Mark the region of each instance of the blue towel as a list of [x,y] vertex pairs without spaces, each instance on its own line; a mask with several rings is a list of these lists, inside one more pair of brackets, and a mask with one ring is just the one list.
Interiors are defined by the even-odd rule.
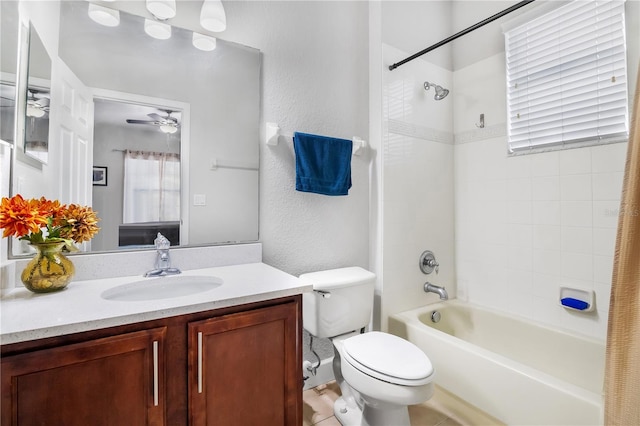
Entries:
[[296,160],[296,190],[334,196],[341,195],[348,195],[348,190],[351,186],[351,169],[352,141],[296,132],[294,136],[294,145]]

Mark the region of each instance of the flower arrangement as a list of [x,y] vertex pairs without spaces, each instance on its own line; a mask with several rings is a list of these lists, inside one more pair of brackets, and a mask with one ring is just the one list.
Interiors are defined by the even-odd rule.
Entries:
[[62,205],[57,201],[49,200],[43,197],[39,199],[25,199],[19,194],[9,198],[3,196],[0,206],[0,229],[4,229],[2,237],[8,237],[13,236],[30,242],[30,244],[64,242],[66,251],[76,251],[77,249],[73,242],[80,243],[90,240],[100,229],[97,225],[99,219],[91,207],[73,204]]

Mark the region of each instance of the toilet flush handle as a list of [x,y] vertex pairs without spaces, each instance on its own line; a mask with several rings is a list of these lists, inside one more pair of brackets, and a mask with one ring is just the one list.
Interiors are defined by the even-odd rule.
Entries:
[[331,297],[331,293],[329,291],[321,290],[312,290],[315,292],[320,294],[323,298],[327,298],[327,299]]

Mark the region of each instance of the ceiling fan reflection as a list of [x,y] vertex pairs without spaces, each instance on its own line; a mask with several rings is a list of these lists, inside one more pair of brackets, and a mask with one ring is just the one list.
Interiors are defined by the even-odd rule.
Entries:
[[171,134],[176,133],[180,125],[179,120],[175,117],[171,116],[171,114],[177,111],[166,109],[159,109],[167,114],[166,116],[162,116],[156,113],[150,113],[146,115],[152,119],[150,120],[127,119],[126,122],[130,124],[140,124],[158,126],[161,132]]
[[26,112],[27,117],[36,118],[41,118],[45,116],[49,111],[49,102],[50,104],[49,94],[32,88],[28,89]]

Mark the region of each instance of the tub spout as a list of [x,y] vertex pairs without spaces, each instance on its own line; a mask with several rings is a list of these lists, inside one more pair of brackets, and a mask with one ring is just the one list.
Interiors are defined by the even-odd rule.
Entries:
[[424,291],[428,293],[431,292],[438,294],[441,300],[448,300],[448,294],[444,287],[442,287],[426,282],[424,285]]

